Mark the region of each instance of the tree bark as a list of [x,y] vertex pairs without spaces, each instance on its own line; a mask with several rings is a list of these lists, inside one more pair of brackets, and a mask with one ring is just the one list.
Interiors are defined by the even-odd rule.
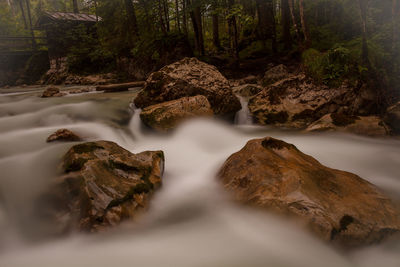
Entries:
[[397,44],[397,30],[398,30],[396,26],[397,14],[397,0],[393,0],[392,3],[392,51],[395,52],[396,42]]
[[26,29],[28,29],[28,26],[25,14],[25,11],[23,5],[23,0],[18,0],[19,5],[21,12],[24,23],[25,30]]
[[195,37],[196,50],[198,51],[200,55],[204,55],[205,52],[204,47],[204,42],[202,24],[201,12],[200,1],[198,0],[192,0],[192,2],[189,1],[191,0],[188,0],[188,4],[191,6],[190,14],[192,21]]
[[182,14],[183,26],[182,24],[183,28],[183,32],[186,36],[188,35],[187,22],[187,5],[186,0],[182,0]]
[[73,2],[73,12],[75,13],[79,13],[79,9],[77,0],[72,0]]
[[311,45],[311,40],[310,35],[306,21],[304,11],[304,4],[303,0],[299,0],[300,15],[302,28],[304,36],[304,44],[305,48],[309,48]]
[[30,4],[29,0],[26,0],[27,12],[29,21],[30,31],[32,39],[32,47],[35,52],[37,50],[37,46],[34,32],[33,27],[31,13]]
[[256,0],[256,4],[258,20],[258,24],[257,29],[262,41],[267,41],[265,40],[271,39],[272,41],[272,47],[273,53],[277,53],[276,35],[275,20],[273,8],[274,8],[273,1],[274,0]]
[[166,31],[169,32],[170,32],[170,24],[169,15],[168,0],[163,0],[163,5],[164,15],[166,27]]
[[[231,41],[231,47],[233,56],[237,62],[238,58],[239,60],[238,38],[238,32],[237,25],[236,16],[232,14],[231,13],[228,19],[229,31],[229,33]],[[230,11],[233,7],[235,3],[235,0],[228,0],[228,7]]]
[[179,0],[175,0],[176,16],[176,20],[178,32],[181,32],[180,21],[179,3]]
[[370,66],[369,55],[367,40],[367,14],[368,4],[368,0],[358,0],[359,5],[360,9],[362,24],[362,64],[368,67]]
[[135,10],[132,0],[125,0],[125,6],[127,14],[128,24],[129,24],[128,27],[134,40],[135,39],[139,36],[137,21]]
[[163,12],[163,6],[161,0],[158,0],[158,10],[161,30],[164,35],[167,35],[167,31],[166,26],[164,23]]
[[292,20],[293,26],[294,26],[297,38],[299,38],[300,35],[299,30],[295,16],[294,9],[294,0],[289,0],[289,6]]
[[289,50],[291,48],[292,44],[292,40],[290,30],[290,15],[289,0],[281,0],[282,19],[283,35],[283,40],[285,47],[286,50]]

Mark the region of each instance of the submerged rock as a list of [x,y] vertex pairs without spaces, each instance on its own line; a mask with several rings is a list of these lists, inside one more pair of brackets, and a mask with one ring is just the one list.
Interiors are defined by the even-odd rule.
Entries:
[[325,167],[312,157],[301,152],[293,145],[271,138],[250,140],[243,149],[229,157],[223,166],[218,175],[227,190],[234,194],[236,199],[244,203],[263,208],[285,215],[294,216],[303,220],[310,228],[314,232],[324,240],[331,241],[348,247],[372,244],[400,231],[400,217],[399,212],[389,199],[378,190],[375,186],[355,175],[350,173]]
[[72,147],[63,158],[62,168],[64,173],[40,200],[40,215],[58,224],[62,231],[67,232],[71,230],[88,231],[97,231],[118,224],[124,220],[133,218],[148,207],[149,201],[154,191],[160,187],[164,166],[164,156],[162,151],[149,151],[133,154],[112,142],[104,141],[99,141],[80,144]]
[[47,143],[52,142],[58,141],[69,142],[83,141],[82,140],[78,135],[67,129],[59,129],[54,133],[50,135],[47,139]]
[[384,118],[385,123],[391,127],[393,135],[394,134],[400,134],[400,102],[397,102],[396,104],[392,106],[387,109],[386,114]]
[[175,100],[183,97],[187,97],[199,95],[204,95],[208,100],[213,110],[216,115],[233,115],[241,109],[240,100],[232,93],[232,89],[227,79],[213,66],[200,61],[195,58],[186,58],[182,60],[167,66],[156,72],[152,73],[146,82],[145,86],[136,98],[134,102],[137,107],[142,108],[168,101]]
[[193,97],[186,97],[171,101],[162,103],[147,107],[143,109],[140,115],[142,121],[148,126],[158,131],[164,132],[175,128],[181,123],[186,120],[190,118],[197,117],[205,117],[213,115],[213,111],[206,97],[201,95]]
[[351,116],[343,114],[328,114],[324,116],[320,119],[310,125],[305,131],[311,132],[330,131],[348,132],[360,135],[373,136],[384,136],[389,134],[389,131],[382,120],[376,116]]
[[43,98],[54,97],[58,97],[63,96],[66,94],[62,92],[59,91],[61,90],[57,87],[51,87],[53,86],[46,88],[44,92],[43,92],[41,97]]

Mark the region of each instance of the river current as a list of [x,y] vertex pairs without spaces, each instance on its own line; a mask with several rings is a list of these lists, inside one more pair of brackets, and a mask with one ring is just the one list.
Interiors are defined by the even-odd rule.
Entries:
[[[400,201],[400,141],[392,138],[380,139],[334,133],[326,134],[311,134],[283,131],[249,124],[247,109],[243,109],[237,117],[237,126],[214,120],[195,120],[185,123],[170,135],[159,135],[146,130],[140,122],[139,112],[130,105],[136,91],[110,94],[95,93],[47,99],[38,98],[39,89],[26,92],[19,88],[18,93],[0,94],[0,267],[68,267],[72,266],[85,267],[165,266],[232,267],[239,266],[288,267],[351,267],[400,267],[400,240],[391,240],[383,244],[349,252],[340,251],[321,241],[298,226],[273,215],[242,207],[232,202],[215,179],[215,175],[225,160],[233,153],[241,149],[249,139],[271,136],[292,143],[305,153],[314,157],[326,166],[355,173],[379,187],[396,201]],[[68,236],[48,239],[39,238],[48,230],[32,212],[34,200],[44,191],[57,174],[57,168],[63,155],[71,147],[71,143],[48,144],[45,139],[59,128],[67,128],[90,140],[111,140],[134,153],[149,150],[164,150],[166,159],[166,169],[163,179],[163,186],[155,195],[148,212],[135,223],[127,222],[105,233],[97,234],[72,234]]]

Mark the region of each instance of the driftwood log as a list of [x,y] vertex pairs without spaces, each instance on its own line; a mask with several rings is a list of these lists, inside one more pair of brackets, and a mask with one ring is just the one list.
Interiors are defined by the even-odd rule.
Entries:
[[133,88],[142,87],[145,85],[145,81],[139,81],[135,82],[125,83],[118,84],[114,84],[97,86],[96,89],[96,91],[115,92],[127,91],[129,88]]

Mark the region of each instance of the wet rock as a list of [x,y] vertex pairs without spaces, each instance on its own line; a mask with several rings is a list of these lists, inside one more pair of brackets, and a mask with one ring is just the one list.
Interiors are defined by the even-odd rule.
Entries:
[[243,149],[229,157],[223,166],[218,175],[224,186],[238,201],[286,216],[300,219],[316,234],[323,239],[348,247],[366,245],[378,242],[400,231],[400,215],[393,203],[373,185],[354,174],[329,168],[322,165],[316,160],[298,150],[295,146],[282,141],[267,137],[267,138],[249,141]]
[[232,93],[232,89],[227,79],[213,66],[200,61],[195,58],[186,58],[182,60],[167,66],[156,72],[152,73],[146,82],[145,86],[134,101],[135,105],[140,108],[144,108],[153,105],[168,101],[175,100],[183,97],[187,97],[199,95],[204,95],[208,100],[213,110],[216,115],[233,115],[241,109],[240,100]]
[[262,80],[262,84],[265,86],[272,84],[276,82],[284,79],[289,77],[290,75],[288,70],[286,66],[281,64],[282,65],[280,65],[273,67],[267,71],[266,72]]
[[263,88],[260,86],[256,84],[246,84],[233,88],[233,92],[237,95],[239,95],[243,97],[250,97],[255,95],[259,93]]
[[154,191],[160,187],[164,166],[164,156],[162,151],[149,151],[133,154],[112,142],[104,141],[99,141],[75,145],[67,152],[63,159],[62,170],[64,174],[55,181],[48,191],[38,202],[40,207],[38,214],[59,226],[59,231],[66,232],[73,230],[95,232],[118,224],[122,221],[134,218],[147,208]]
[[51,87],[47,87],[44,92],[43,92],[41,97],[43,98],[56,97],[60,97],[65,95],[65,93],[59,91],[61,90],[57,87],[55,87],[49,86]]
[[345,132],[352,133],[360,135],[373,136],[384,136],[389,134],[389,131],[385,124],[379,117],[375,116],[351,116],[343,114],[328,114],[324,116],[309,126],[305,131],[311,132],[332,131]]
[[63,142],[71,142],[82,141],[82,139],[77,135],[71,131],[67,129],[59,129],[54,133],[50,135],[47,139],[48,144],[50,142],[60,141]]
[[384,120],[386,124],[390,126],[391,129],[393,134],[400,134],[400,102],[397,102],[396,104],[388,108],[384,117]]
[[213,111],[206,97],[201,95],[193,97],[186,97],[175,100],[162,103],[147,107],[143,109],[140,115],[142,121],[148,126],[158,131],[163,132],[174,129],[182,122],[194,117],[202,117],[213,116]]
[[258,94],[249,100],[249,109],[258,123],[265,125],[275,125],[296,128],[305,128],[313,122],[325,115],[331,113],[339,113],[339,111],[346,114],[357,114],[356,110],[361,107],[353,107],[356,96],[352,88],[346,83],[337,88],[330,88],[326,86],[314,84],[312,80],[308,79],[304,74],[300,74],[279,81],[265,88]]

